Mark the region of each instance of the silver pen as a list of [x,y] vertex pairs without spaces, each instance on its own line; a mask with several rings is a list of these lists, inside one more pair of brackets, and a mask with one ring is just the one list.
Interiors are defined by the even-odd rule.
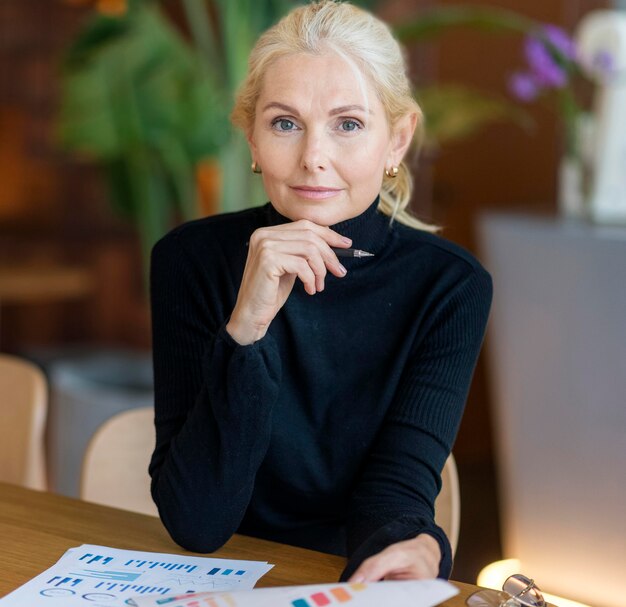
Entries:
[[374,256],[374,254],[358,249],[346,248],[330,247],[335,253],[338,257],[348,257],[355,258],[370,257]]

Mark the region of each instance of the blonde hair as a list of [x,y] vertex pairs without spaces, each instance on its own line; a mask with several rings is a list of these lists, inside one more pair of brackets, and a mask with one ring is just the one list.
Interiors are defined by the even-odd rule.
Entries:
[[[332,0],[320,0],[294,9],[261,36],[250,54],[247,75],[238,92],[231,118],[233,124],[247,133],[253,128],[256,105],[267,69],[276,60],[284,56],[299,53],[320,54],[329,48],[359,67],[360,72],[368,76],[384,108],[392,132],[401,119],[412,113],[418,116],[415,141],[420,143],[423,127],[422,111],[413,97],[402,50],[388,26],[368,12],[349,3]],[[408,212],[413,185],[410,172],[404,160],[395,179],[384,175],[380,195],[379,210],[394,220],[417,229],[434,232],[437,228],[422,222]]]

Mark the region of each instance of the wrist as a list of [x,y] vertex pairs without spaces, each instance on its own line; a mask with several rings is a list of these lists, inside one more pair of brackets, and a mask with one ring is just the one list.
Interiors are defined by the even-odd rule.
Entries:
[[414,538],[415,541],[419,539],[424,542],[425,542],[428,547],[437,553],[440,558],[441,556],[441,550],[438,541],[435,536],[427,532],[423,532],[425,533],[421,533]]
[[228,333],[238,344],[243,346],[251,344],[263,338],[267,331],[267,327],[260,327],[253,324],[247,323],[232,315],[225,328]]
[[413,539],[414,542],[420,542],[428,551],[432,556],[434,561],[439,565],[443,556],[440,544],[436,537],[430,534],[425,532],[420,534]]

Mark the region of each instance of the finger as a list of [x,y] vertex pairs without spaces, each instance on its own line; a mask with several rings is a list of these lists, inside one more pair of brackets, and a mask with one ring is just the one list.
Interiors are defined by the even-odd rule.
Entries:
[[316,291],[323,291],[325,277],[327,273],[327,266],[317,245],[311,242],[296,240],[277,241],[265,239],[259,247],[259,254],[265,258],[263,264],[269,266],[275,264],[279,255],[290,255],[302,258],[308,263],[315,276],[315,281]]
[[[328,228],[308,222],[301,221],[272,227],[258,229],[252,234],[249,244],[251,250],[256,250],[265,246],[274,246],[270,243],[282,241],[297,241],[308,242],[316,245],[320,251],[327,269],[339,279],[347,274],[347,270],[340,261],[328,242],[321,237],[318,232],[326,236],[329,229],[336,237],[337,234]],[[349,246],[350,239],[345,239],[341,247]]]
[[288,233],[288,238],[300,238],[304,241],[313,243],[319,250],[326,268],[334,275],[340,278],[346,275],[347,271],[339,259],[336,253],[327,242],[315,233],[309,230],[301,230],[303,231]]
[[317,291],[316,277],[311,267],[307,261],[301,257],[293,255],[282,255],[277,262],[277,272],[274,276],[280,277],[286,274],[297,275],[303,284],[306,292],[313,296]]
[[335,277],[342,278],[347,274],[347,270],[339,261],[334,251],[321,239],[316,236],[308,235],[309,240],[301,239],[297,238],[297,234],[290,234],[290,236],[284,240],[276,240],[273,238],[265,238],[257,247],[258,250],[268,249],[301,256],[309,261],[313,270],[317,277],[317,290],[320,291],[324,289],[324,279],[328,269]]
[[365,560],[351,577],[349,581],[357,583],[362,582],[366,583],[379,581],[402,566],[406,566],[406,562],[400,558],[394,551],[389,552],[387,549]]
[[343,248],[349,247],[353,244],[351,239],[340,234],[331,228],[326,226],[322,226],[308,220],[300,220],[298,221],[260,228],[254,231],[250,238],[249,244],[252,245],[257,241],[266,237],[276,236],[277,234],[286,235],[292,232],[310,232],[322,238],[329,246]]
[[364,561],[351,578],[350,581],[371,582],[387,579],[422,579],[436,577],[437,572],[428,558],[422,551],[400,541]]
[[326,226],[322,226],[308,220],[301,220],[265,229],[276,229],[280,232],[287,232],[291,230],[300,230],[309,231],[317,235],[325,241],[330,246],[334,246],[342,248],[350,247],[352,243],[351,239],[340,234],[331,228]]

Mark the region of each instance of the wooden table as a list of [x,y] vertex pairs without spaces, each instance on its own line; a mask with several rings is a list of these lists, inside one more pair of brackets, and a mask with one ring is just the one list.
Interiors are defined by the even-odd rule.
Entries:
[[[50,493],[34,491],[0,482],[0,598],[54,564],[68,548],[86,543],[97,544],[119,548],[191,555],[172,541],[158,518],[89,503]],[[344,558],[240,535],[235,535],[226,545],[210,556],[224,558],[267,561],[275,565],[258,583],[258,587],[336,582],[345,563]],[[475,590],[475,586],[455,582],[461,593],[445,603],[445,607],[465,607],[464,598]]]

